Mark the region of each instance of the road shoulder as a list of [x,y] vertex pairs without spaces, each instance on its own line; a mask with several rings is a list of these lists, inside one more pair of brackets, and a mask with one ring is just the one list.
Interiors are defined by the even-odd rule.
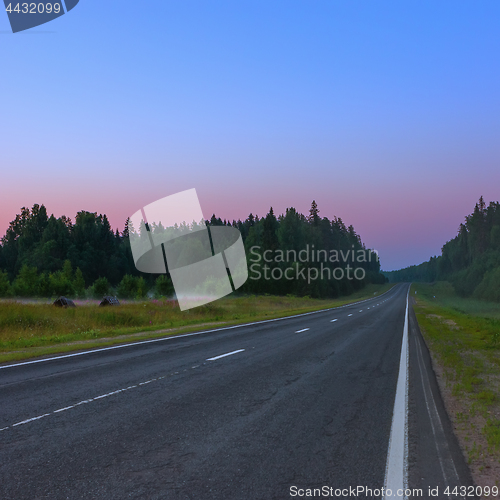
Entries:
[[413,308],[411,306],[409,318],[410,364],[409,419],[409,487],[414,488],[422,488],[424,496],[429,496],[429,488],[439,488],[439,497],[443,498],[446,487],[471,486],[475,484],[449,417],[440,384],[440,378],[435,372],[429,351],[421,333]]

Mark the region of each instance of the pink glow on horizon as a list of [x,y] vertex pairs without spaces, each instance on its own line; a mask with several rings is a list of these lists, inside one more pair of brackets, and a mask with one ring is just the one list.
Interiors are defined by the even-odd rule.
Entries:
[[[322,217],[341,217],[346,225],[352,224],[366,246],[378,250],[383,270],[390,270],[421,263],[434,255],[439,255],[443,244],[456,235],[459,225],[472,210],[480,194],[484,195],[487,202],[496,201],[494,189],[472,191],[471,187],[440,192],[442,186],[428,188],[424,198],[419,190],[393,190],[393,196],[376,196],[370,187],[361,187],[356,195],[339,190],[334,195],[323,191],[299,193],[295,190],[275,192],[270,188],[260,191],[258,197],[247,196],[243,193],[223,189],[219,192],[201,187],[197,190],[205,218],[210,218],[213,213],[222,218],[244,220],[250,212],[261,217],[266,216],[271,204],[277,217],[290,206],[307,215],[312,199],[316,200]],[[13,193],[2,198],[0,205],[0,234],[4,234],[10,222],[20,210],[21,206],[31,207],[35,203],[44,203],[49,214],[69,216],[73,221],[77,212],[83,210],[106,214],[113,230],[123,231],[125,219],[141,207],[173,192],[159,188],[133,192],[109,193],[109,186],[100,186],[99,188],[83,189],[77,193],[66,190],[48,188],[26,193],[22,196]],[[178,186],[179,191],[194,186]]]

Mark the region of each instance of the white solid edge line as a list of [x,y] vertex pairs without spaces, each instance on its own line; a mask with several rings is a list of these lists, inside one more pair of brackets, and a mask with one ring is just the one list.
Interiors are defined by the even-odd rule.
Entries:
[[218,359],[238,353],[242,352],[246,349],[238,349],[240,350],[233,351],[229,353],[223,354],[215,357],[209,358],[208,357],[207,361],[211,361],[218,360]]
[[[408,333],[408,304],[409,288],[408,288],[403,336],[400,359],[400,363],[393,414],[387,457],[385,478],[384,483],[384,499],[393,497],[395,492],[399,489],[405,490],[407,488],[408,470],[408,366],[409,356]],[[391,490],[391,495],[386,494],[388,490]],[[406,500],[407,496],[402,497]]]
[[304,332],[309,330],[311,328],[305,328],[303,329],[302,329],[298,331],[294,332],[296,333],[299,333]]
[[[244,327],[284,320],[315,314],[348,307],[374,299],[373,297],[362,301],[350,303],[340,306],[290,316],[236,325],[215,329],[170,336],[124,344],[74,353],[65,355],[57,356],[12,364],[8,365],[0,366],[0,370],[3,369],[51,361],[90,354],[139,345],[176,339],[191,336],[204,334]],[[395,288],[393,287],[376,298],[378,298],[392,291]]]

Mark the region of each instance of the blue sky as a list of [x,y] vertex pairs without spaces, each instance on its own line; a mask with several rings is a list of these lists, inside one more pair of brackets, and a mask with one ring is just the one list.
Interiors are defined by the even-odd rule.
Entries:
[[271,205],[278,214],[290,205],[305,213],[315,198],[324,217],[340,216],[360,233],[364,243],[379,250],[383,268],[392,269],[419,263],[438,253],[482,194],[489,201],[499,201],[500,166],[500,3],[496,1],[467,2],[393,1],[176,1],[154,0],[149,2],[81,0],[74,10],[50,23],[19,34],[11,34],[6,13],[0,16],[0,99],[1,105],[0,138],[0,235],[21,207],[43,202],[51,213],[73,216],[81,209],[109,214],[113,226],[122,229],[124,220],[141,206],[184,189],[196,188],[206,217],[215,212],[223,218],[244,218],[251,212],[264,216]]

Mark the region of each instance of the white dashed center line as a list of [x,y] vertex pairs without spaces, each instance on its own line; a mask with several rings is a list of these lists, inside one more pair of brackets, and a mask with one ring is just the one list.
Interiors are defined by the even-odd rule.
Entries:
[[232,355],[238,353],[242,352],[246,349],[240,349],[235,351],[221,355],[212,358],[208,358],[207,361],[212,361],[217,360],[224,357]]
[[[57,414],[77,407],[89,403],[136,388],[143,386],[155,381],[159,381],[171,376],[179,374],[176,370],[168,375],[162,376],[124,388],[81,401],[73,405],[67,406],[42,415],[24,420],[3,428],[0,428],[0,432],[19,426],[36,421],[48,416]],[[86,354],[86,352],[80,353],[33,361],[26,362],[13,365],[8,365],[0,367],[0,369],[9,368],[13,366],[36,363],[43,361],[49,361],[52,359],[57,359],[75,356],[77,355]],[[212,361],[245,351],[245,349],[240,349],[235,351],[207,359],[207,361]],[[99,349],[98,351],[114,349],[120,347],[127,347],[128,345],[115,346],[110,348]],[[154,339],[154,340],[139,342],[136,344],[155,342],[162,339]],[[197,332],[188,334],[182,336],[198,335],[205,332]],[[306,328],[295,332],[296,334],[310,330],[310,328]],[[255,324],[265,323],[269,321],[278,321],[276,320],[265,320],[267,321],[257,322]],[[192,369],[198,368],[201,365],[193,365]],[[214,330],[215,331],[229,329],[233,327]],[[337,318],[330,321],[333,322],[337,321]],[[306,313],[301,316],[315,313]],[[97,351],[88,351],[88,353],[97,352]],[[354,314],[348,314],[349,317]],[[347,305],[341,307],[347,307]]]
[[16,423],[11,426],[14,427],[38,420],[45,417],[51,415],[49,414],[46,414],[32,418]]
[[64,411],[65,411],[74,407],[75,406],[67,406],[69,407],[65,407],[54,411],[53,413],[58,413]]
[[137,384],[139,385],[133,385],[123,389],[118,390],[81,401],[73,405],[67,406],[42,415],[24,420],[11,425],[0,429],[0,432],[25,424],[33,422],[41,419],[48,416],[57,414],[77,407],[81,405],[93,402],[113,395],[118,394],[131,389],[148,384],[155,381],[165,379],[167,376],[162,376]]

